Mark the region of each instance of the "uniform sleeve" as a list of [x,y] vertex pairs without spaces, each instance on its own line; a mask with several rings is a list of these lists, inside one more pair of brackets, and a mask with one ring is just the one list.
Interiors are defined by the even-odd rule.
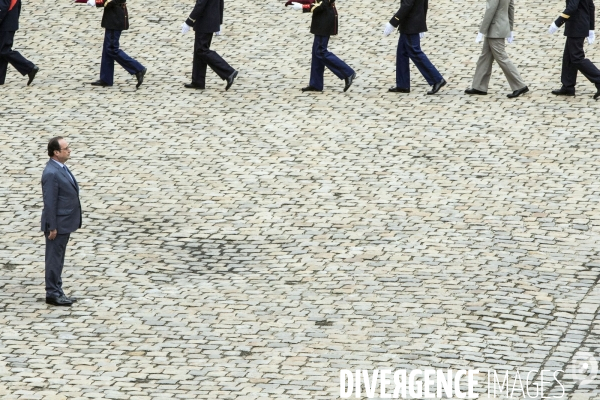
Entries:
[[324,11],[326,8],[330,7],[330,3],[332,3],[328,0],[323,0],[319,2],[318,0],[316,1],[311,6],[310,11],[314,14],[318,14]]
[[555,23],[558,27],[562,26],[570,17],[572,15],[577,11],[580,1],[581,0],[568,0],[566,9],[563,12],[557,19]]
[[2,22],[8,13],[8,9],[10,4],[10,0],[0,0],[0,23]]
[[479,28],[479,32],[487,35],[492,21],[494,17],[497,10],[499,4],[499,0],[488,0],[486,4],[486,9],[483,20]]
[[590,26],[589,30],[594,31],[595,29],[595,6],[592,0],[590,0]]
[[205,9],[207,2],[207,0],[197,0],[194,8],[190,14],[186,22],[187,25],[192,26],[196,23],[195,22]]
[[407,0],[403,1],[399,10],[389,22],[391,25],[397,28],[400,24],[402,20],[406,17],[413,7],[415,3],[415,0]]
[[58,180],[56,174],[52,173],[42,175],[42,190],[43,194],[44,210],[46,218],[46,225],[45,230],[51,231],[57,229],[56,219],[58,203]]
[[514,23],[514,0],[510,0],[508,12],[510,28],[511,32],[515,29],[513,29]]

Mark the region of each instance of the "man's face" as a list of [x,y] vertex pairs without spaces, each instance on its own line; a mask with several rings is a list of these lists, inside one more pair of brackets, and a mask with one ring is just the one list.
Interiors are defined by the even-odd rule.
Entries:
[[68,142],[64,139],[60,139],[59,142],[60,147],[61,151],[54,151],[55,157],[58,161],[64,164],[70,157],[71,150],[69,147]]

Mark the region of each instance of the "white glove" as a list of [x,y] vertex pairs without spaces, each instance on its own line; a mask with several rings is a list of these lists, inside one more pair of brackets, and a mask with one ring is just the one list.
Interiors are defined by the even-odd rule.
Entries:
[[595,37],[595,32],[593,31],[589,31],[589,36],[587,37],[588,43],[590,45],[594,43]]
[[514,40],[514,33],[512,30],[510,33],[510,36],[506,39],[508,44],[512,44]]
[[303,9],[303,5],[301,3],[293,2],[291,3],[292,9],[302,11]]
[[480,32],[479,32],[477,36],[475,41],[476,43],[480,43],[483,39],[484,38],[484,34]]
[[188,33],[191,27],[184,22],[181,27],[181,33],[184,34]]
[[96,6],[95,0],[88,0],[87,3],[88,6]]
[[217,36],[221,36],[222,34],[222,29],[220,25],[219,31],[215,32],[216,37]]
[[385,25],[384,30],[384,36],[389,36],[394,30],[395,29],[393,25],[392,26],[389,22]]
[[554,22],[549,26],[548,32],[549,34],[553,34],[557,32],[559,28],[558,27]]
[[419,38],[422,39],[425,37],[425,32],[421,32],[420,34],[419,32]]

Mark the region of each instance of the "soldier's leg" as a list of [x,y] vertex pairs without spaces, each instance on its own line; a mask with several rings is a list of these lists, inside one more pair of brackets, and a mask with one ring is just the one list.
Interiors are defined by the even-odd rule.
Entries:
[[591,82],[597,85],[600,85],[600,71],[592,62],[592,61],[585,57],[585,53],[583,47],[585,38],[569,38],[571,43],[570,48],[570,58],[571,64]]
[[120,37],[122,32],[117,30],[111,31],[111,37],[108,43],[107,52],[109,56],[126,70],[129,74],[135,74],[140,71],[144,70],[144,66],[140,63],[126,54],[120,47]]
[[12,50],[15,32],[0,32],[0,83],[4,83],[7,68],[7,64],[10,63],[21,75],[25,75],[31,72],[35,66],[32,62],[23,57],[19,52]]
[[406,34],[401,33],[399,37],[397,49],[396,72],[396,87],[404,89],[410,89],[410,75],[409,54],[407,48],[407,38]]
[[113,30],[108,30],[108,28],[105,32],[102,55],[101,59],[100,80],[106,84],[112,86],[114,82],[114,60],[110,54],[109,49],[110,43],[113,39]]
[[325,62],[320,57],[321,52],[319,48],[323,46],[323,42],[327,37],[316,35],[315,34],[314,38],[312,50],[311,69],[310,75],[309,86],[310,86],[318,90],[323,90],[324,84],[324,76]]
[[483,92],[487,92],[489,87],[489,83],[492,71],[493,59],[493,55],[490,48],[490,44],[487,38],[484,38],[482,47],[482,51],[477,61],[476,68],[472,84],[472,88]]
[[443,78],[439,72],[420,48],[420,38],[418,33],[416,34],[411,34],[407,35],[407,45],[408,55],[430,86],[431,86],[443,80]]
[[326,67],[335,75],[340,79],[344,79],[352,75],[356,72],[344,62],[340,59],[334,54],[328,50],[328,46],[329,36],[325,36],[320,46],[317,51],[319,51],[319,57],[323,62]]
[[490,48],[494,58],[502,70],[510,86],[513,91],[521,89],[527,86],[521,77],[518,71],[508,56],[505,49],[505,38],[495,38],[493,39],[489,39]]
[[576,57],[576,53],[578,52],[578,40],[576,39],[581,39],[581,52],[583,52],[583,42],[584,38],[571,38],[567,37],[563,54],[562,70],[561,75],[561,80],[563,89],[569,92],[574,92],[577,78],[577,68],[572,61],[573,57]]
[[216,51],[210,50],[210,46],[213,38],[213,33],[203,33],[201,37],[202,44],[199,46],[199,50],[198,54],[202,61],[207,65],[223,80],[227,79],[235,71]]

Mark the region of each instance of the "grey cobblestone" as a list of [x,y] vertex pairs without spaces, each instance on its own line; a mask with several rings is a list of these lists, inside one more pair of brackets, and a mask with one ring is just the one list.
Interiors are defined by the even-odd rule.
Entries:
[[[0,186],[0,216],[4,221],[0,246],[0,399],[330,399],[339,397],[339,369],[422,368],[499,370],[563,369],[577,363],[579,352],[600,356],[600,331],[598,282],[600,147],[597,138],[598,114],[592,86],[581,78],[577,98],[549,98],[549,91],[558,85],[563,37],[542,34],[563,3],[528,0],[516,3],[516,43],[507,49],[532,91],[516,101],[504,98],[509,89],[498,68],[494,68],[489,95],[478,99],[461,95],[470,82],[480,47],[473,43],[484,3],[442,0],[429,6],[429,29],[422,46],[449,83],[438,96],[424,96],[427,86],[414,69],[412,93],[400,98],[385,91],[394,81],[395,39],[381,37],[381,27],[397,9],[398,1],[382,0],[373,6],[353,0],[339,1],[340,36],[331,40],[331,49],[357,70],[358,78],[348,93],[342,93],[343,84],[327,72],[325,93],[306,95],[298,90],[307,83],[310,49],[309,18],[285,9],[282,1],[226,3],[224,34],[213,45],[241,74],[228,93],[213,74],[208,78],[206,91],[189,93],[181,87],[190,78],[192,38],[177,31],[193,3],[165,3],[161,10],[130,0],[131,30],[123,35],[122,47],[148,67],[146,83],[136,92],[133,79],[117,67],[115,87],[98,89],[84,84],[98,77],[101,44],[100,13],[88,7],[45,1],[25,4],[15,46],[42,68],[33,85],[26,88],[22,77],[11,69],[2,90],[0,137],[5,145]],[[71,237],[63,279],[66,291],[80,299],[71,309],[53,309],[44,303],[40,181],[47,139],[55,135],[67,136],[74,150],[70,166],[80,182],[85,226]],[[581,385],[565,378],[566,399],[600,399],[600,377]],[[585,47],[588,58],[600,63],[596,45]],[[557,384],[550,395],[562,393]]]

